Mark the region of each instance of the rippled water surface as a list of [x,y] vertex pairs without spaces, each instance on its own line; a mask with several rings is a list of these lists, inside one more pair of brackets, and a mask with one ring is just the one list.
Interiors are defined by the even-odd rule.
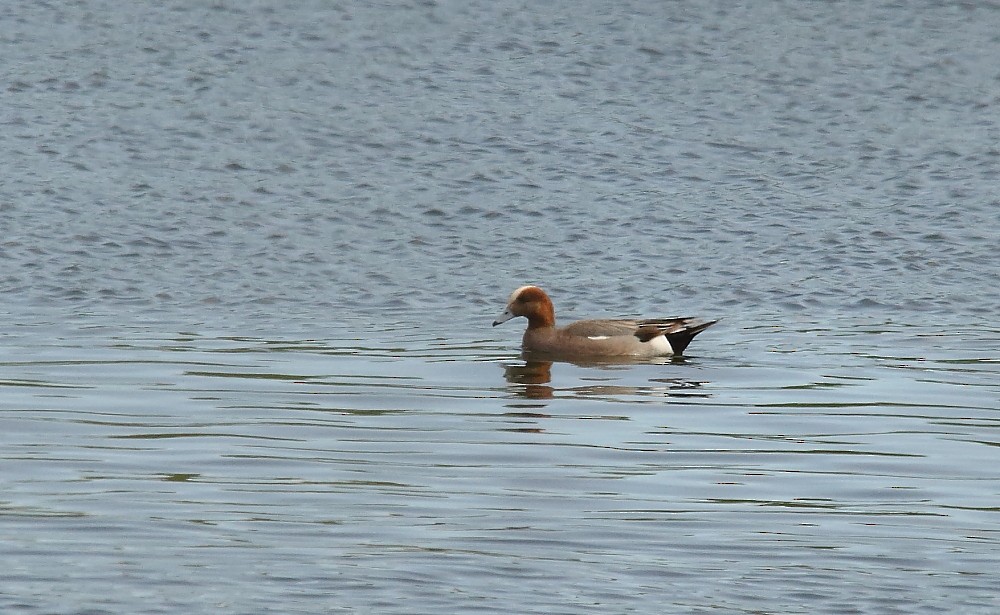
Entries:
[[[1000,289],[1000,126],[1000,9],[988,3],[844,4],[396,2],[372,4],[176,1],[163,3],[7,3],[0,10],[3,104],[0,121],[0,548],[3,613],[974,613],[994,613],[1000,586]],[[517,353],[523,320],[489,327],[511,289],[531,281],[549,289],[561,317],[688,314],[720,319],[679,358],[630,364],[527,363]]]

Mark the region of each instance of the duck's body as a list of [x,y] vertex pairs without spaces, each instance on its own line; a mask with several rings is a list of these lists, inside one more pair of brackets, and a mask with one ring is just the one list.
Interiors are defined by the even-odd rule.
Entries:
[[615,357],[655,357],[681,354],[695,335],[716,322],[689,318],[657,318],[641,320],[628,319],[579,321],[563,327],[556,327],[554,307],[546,293],[537,286],[524,286],[512,292],[505,309],[493,324],[495,326],[515,317],[524,316],[529,320],[522,342],[524,352],[546,355],[586,358]]

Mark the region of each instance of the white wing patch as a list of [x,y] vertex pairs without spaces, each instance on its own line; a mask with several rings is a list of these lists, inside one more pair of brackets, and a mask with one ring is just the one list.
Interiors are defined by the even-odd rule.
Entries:
[[609,336],[602,335],[600,336],[588,336],[588,339],[597,341],[601,340],[605,340],[609,339]]

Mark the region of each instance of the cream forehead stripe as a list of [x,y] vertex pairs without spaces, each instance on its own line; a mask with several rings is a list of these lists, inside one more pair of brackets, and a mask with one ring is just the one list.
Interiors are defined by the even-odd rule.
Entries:
[[520,287],[513,291],[510,296],[508,300],[508,304],[513,303],[514,301],[521,292],[529,288],[533,288],[535,285],[527,285]]

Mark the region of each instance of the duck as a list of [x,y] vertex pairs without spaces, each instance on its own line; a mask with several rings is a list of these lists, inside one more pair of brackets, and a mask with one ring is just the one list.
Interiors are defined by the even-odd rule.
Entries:
[[524,317],[529,321],[522,340],[522,349],[526,354],[585,359],[616,358],[646,358],[681,355],[695,336],[718,321],[689,317],[638,319],[598,319],[583,320],[557,328],[553,303],[544,290],[534,285],[526,285],[516,289],[509,297],[505,308],[493,323],[494,327],[517,317]]

